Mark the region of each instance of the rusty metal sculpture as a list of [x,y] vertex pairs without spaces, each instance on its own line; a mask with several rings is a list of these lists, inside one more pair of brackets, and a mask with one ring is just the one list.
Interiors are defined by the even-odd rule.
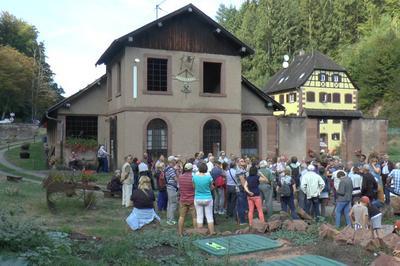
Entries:
[[72,176],[70,172],[54,172],[49,174],[47,178],[43,180],[42,185],[46,190],[46,199],[47,205],[51,212],[56,212],[55,202],[51,201],[51,196],[56,193],[65,193],[65,196],[70,197],[77,195],[76,190],[83,190],[83,198],[85,207],[87,208],[91,207],[91,202],[88,198],[89,193],[85,193],[88,191],[92,192],[102,190],[99,186],[85,178],[83,175],[78,175],[82,178],[78,181],[75,181],[76,175],[72,174]]

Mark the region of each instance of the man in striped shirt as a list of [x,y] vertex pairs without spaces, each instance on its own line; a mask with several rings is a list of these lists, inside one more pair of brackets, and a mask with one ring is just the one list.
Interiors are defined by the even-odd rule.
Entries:
[[168,197],[167,210],[167,223],[168,225],[172,225],[176,224],[175,217],[175,212],[177,208],[177,203],[178,187],[177,182],[178,180],[176,172],[174,168],[176,163],[176,158],[173,156],[169,156],[168,159],[168,165],[165,169],[164,171],[166,180],[166,184]]

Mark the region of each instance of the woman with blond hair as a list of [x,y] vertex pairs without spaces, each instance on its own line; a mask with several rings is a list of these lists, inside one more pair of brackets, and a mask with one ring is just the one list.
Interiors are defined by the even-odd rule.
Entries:
[[138,189],[134,190],[131,197],[134,207],[132,212],[126,220],[129,226],[133,230],[137,230],[145,225],[150,223],[156,220],[160,221],[160,217],[156,213],[154,209],[155,196],[151,188],[151,182],[149,177],[145,176],[140,176],[139,182]]

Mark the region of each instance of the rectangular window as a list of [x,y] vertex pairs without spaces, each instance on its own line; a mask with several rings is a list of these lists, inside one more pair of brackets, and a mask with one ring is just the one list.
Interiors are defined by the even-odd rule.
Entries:
[[320,142],[324,142],[326,144],[328,140],[328,137],[326,133],[321,133],[320,136]]
[[333,93],[333,98],[332,96],[333,100],[333,103],[340,103],[341,102],[340,99],[340,93]]
[[112,98],[112,73],[111,69],[108,69],[107,72],[107,88],[108,96],[108,100],[111,100]]
[[158,58],[147,58],[147,90],[150,91],[167,91],[168,87],[168,59]]
[[315,102],[315,93],[313,92],[307,92],[306,94],[306,98],[307,102]]
[[325,73],[320,73],[319,76],[319,81],[322,82],[326,82],[327,80],[327,74]]
[[292,103],[296,102],[296,93],[290,93],[288,94],[287,95],[287,101],[288,103]]
[[319,100],[321,103],[325,103],[329,102],[329,94],[322,92],[320,93],[319,94]]
[[333,74],[332,79],[333,82],[336,83],[340,83],[341,81],[341,76],[338,74]]
[[332,140],[337,141],[341,140],[340,139],[340,133],[333,133],[332,136]]
[[345,94],[345,103],[350,103],[351,105],[352,101],[352,97],[353,98],[352,94]]
[[117,81],[116,96],[122,95],[121,94],[121,62],[118,62],[116,66],[117,68]]
[[66,137],[69,138],[77,138],[92,139],[96,139],[97,141],[98,120],[97,116],[67,116],[66,119]]
[[335,124],[340,124],[341,122],[341,120],[340,120],[335,119],[331,122]]
[[203,62],[203,92],[205,93],[209,93],[220,94],[221,92],[221,73],[222,63],[207,62]]
[[280,104],[284,104],[284,95],[282,94],[283,95],[279,95],[279,102]]

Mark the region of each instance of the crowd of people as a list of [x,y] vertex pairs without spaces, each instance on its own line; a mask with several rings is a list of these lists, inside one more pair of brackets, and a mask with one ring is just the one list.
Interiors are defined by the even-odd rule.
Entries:
[[[272,214],[274,210],[273,200],[280,202],[281,210],[289,213],[294,220],[299,218],[297,208],[301,208],[315,219],[328,216],[327,209],[328,204],[333,204],[336,227],[340,228],[342,216],[347,225],[352,225],[356,228],[368,228],[379,230],[382,217],[382,208],[389,203],[391,194],[400,195],[400,163],[393,164],[387,155],[380,156],[374,153],[367,156],[358,153],[357,160],[345,162],[338,157],[323,153],[306,160],[300,161],[295,157],[288,158],[284,156],[259,161],[248,157],[227,156],[222,150],[219,155],[196,153],[193,158],[185,160],[179,156],[162,156],[155,162],[145,153],[142,160],[127,155],[125,164],[113,179],[122,182],[122,205],[126,207],[135,206],[127,221],[131,228],[135,230],[148,223],[160,219],[155,210],[166,213],[166,224],[171,225],[178,224],[178,231],[181,236],[186,216],[190,214],[194,227],[199,229],[206,223],[210,234],[214,233],[214,226],[221,217],[236,220],[238,224],[252,225],[256,211],[259,220],[265,222]],[[154,195],[154,190],[158,190],[158,196]]]

